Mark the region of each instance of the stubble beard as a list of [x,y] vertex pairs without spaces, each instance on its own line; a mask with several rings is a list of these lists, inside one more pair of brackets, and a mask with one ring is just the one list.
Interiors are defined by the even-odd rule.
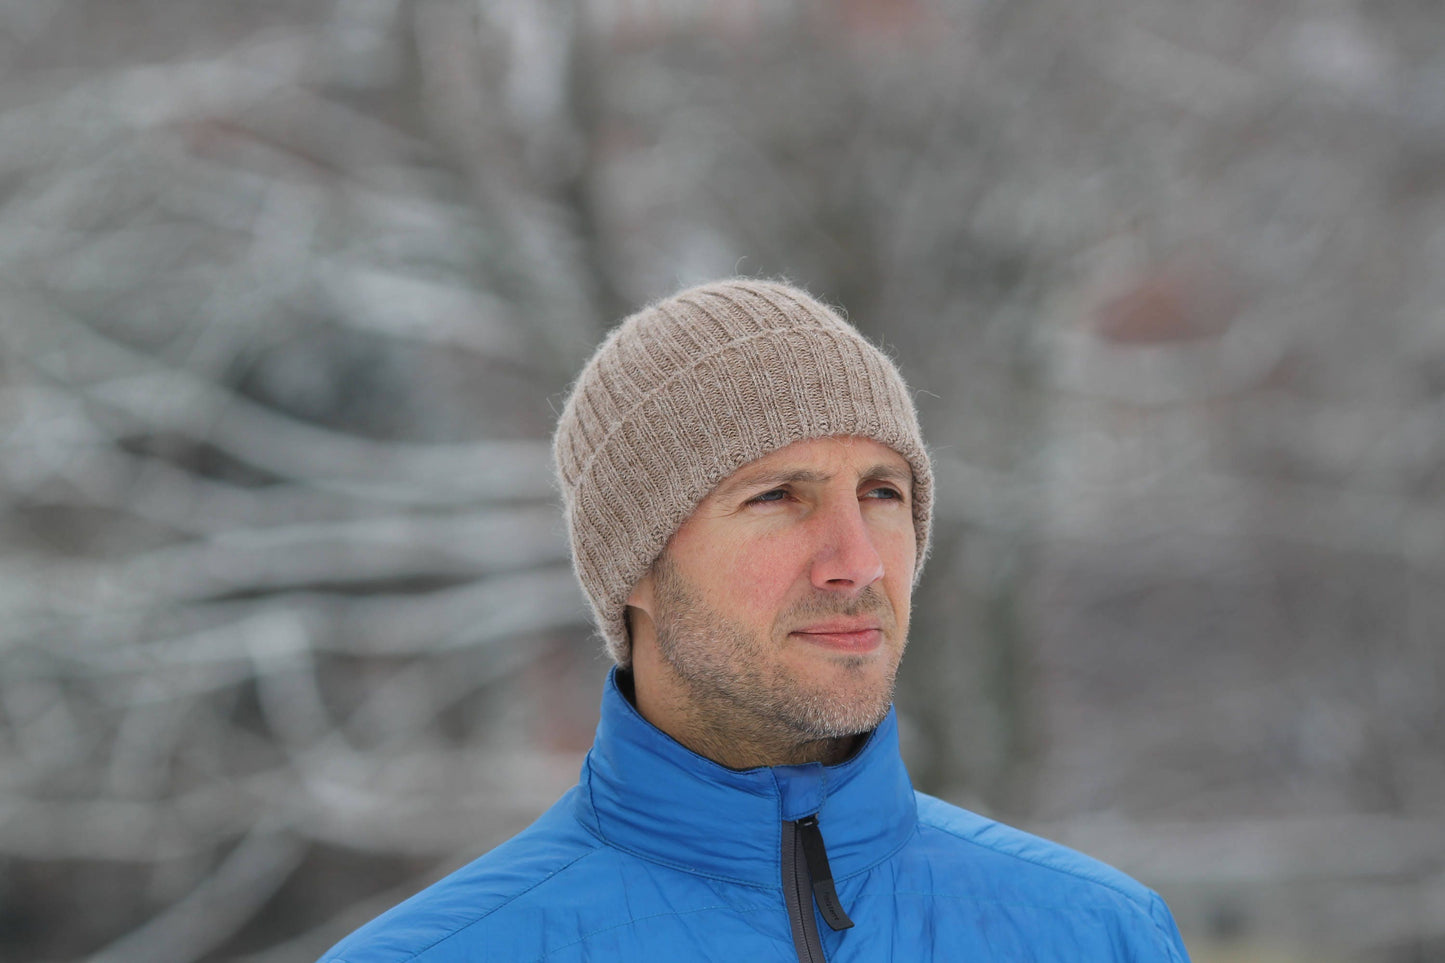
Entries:
[[783,612],[765,638],[713,610],[664,554],[654,568],[656,608],[655,617],[658,650],[691,697],[686,709],[695,722],[721,739],[773,747],[780,752],[800,744],[852,737],[873,730],[886,715],[892,699],[898,657],[878,684],[864,678],[873,656],[840,656],[833,663],[848,678],[857,676],[859,684],[836,687],[798,677],[774,658],[785,641],[782,625],[807,624],[808,620],[839,616],[877,615],[888,638],[897,633],[896,619],[885,595],[874,585],[848,601],[822,592]]

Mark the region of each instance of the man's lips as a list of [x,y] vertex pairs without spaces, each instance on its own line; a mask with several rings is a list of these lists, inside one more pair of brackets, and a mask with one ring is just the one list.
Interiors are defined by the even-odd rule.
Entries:
[[811,643],[839,650],[853,652],[867,652],[876,648],[882,643],[883,633],[877,621],[840,620],[805,626],[790,633]]

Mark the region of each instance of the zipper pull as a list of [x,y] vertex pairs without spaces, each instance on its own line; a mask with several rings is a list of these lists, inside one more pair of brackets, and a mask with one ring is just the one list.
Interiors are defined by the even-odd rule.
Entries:
[[813,814],[796,821],[796,826],[800,836],[816,902],[825,922],[835,931],[851,928],[854,924],[842,907],[835,889],[822,835],[818,825],[817,815]]

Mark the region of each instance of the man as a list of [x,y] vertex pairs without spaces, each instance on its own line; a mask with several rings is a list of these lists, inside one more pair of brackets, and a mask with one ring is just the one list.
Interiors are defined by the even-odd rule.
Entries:
[[627,319],[604,341],[576,382],[559,422],[554,449],[576,569],[616,667],[607,682],[596,740],[576,786],[528,830],[359,930],[323,958],[334,963],[497,961],[1113,961],[1187,961],[1172,915],[1155,894],[1098,862],[913,791],[899,755],[891,694],[909,623],[911,593],[928,546],[933,477],[908,391],[893,364],[837,315],[798,289],[740,278],[686,290]]

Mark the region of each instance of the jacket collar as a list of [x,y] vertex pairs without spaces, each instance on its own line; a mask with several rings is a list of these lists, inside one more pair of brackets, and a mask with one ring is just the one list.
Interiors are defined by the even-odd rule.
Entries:
[[914,794],[898,750],[896,711],[892,710],[851,759],[831,767],[816,763],[733,771],[687,749],[644,719],[620,689],[615,668],[606,682],[596,740],[583,765],[580,792],[576,794],[576,818],[607,843],[653,861],[703,875],[767,887],[780,886],[781,822],[817,813],[834,877],[841,878],[866,870],[898,849],[914,831],[917,815]]

